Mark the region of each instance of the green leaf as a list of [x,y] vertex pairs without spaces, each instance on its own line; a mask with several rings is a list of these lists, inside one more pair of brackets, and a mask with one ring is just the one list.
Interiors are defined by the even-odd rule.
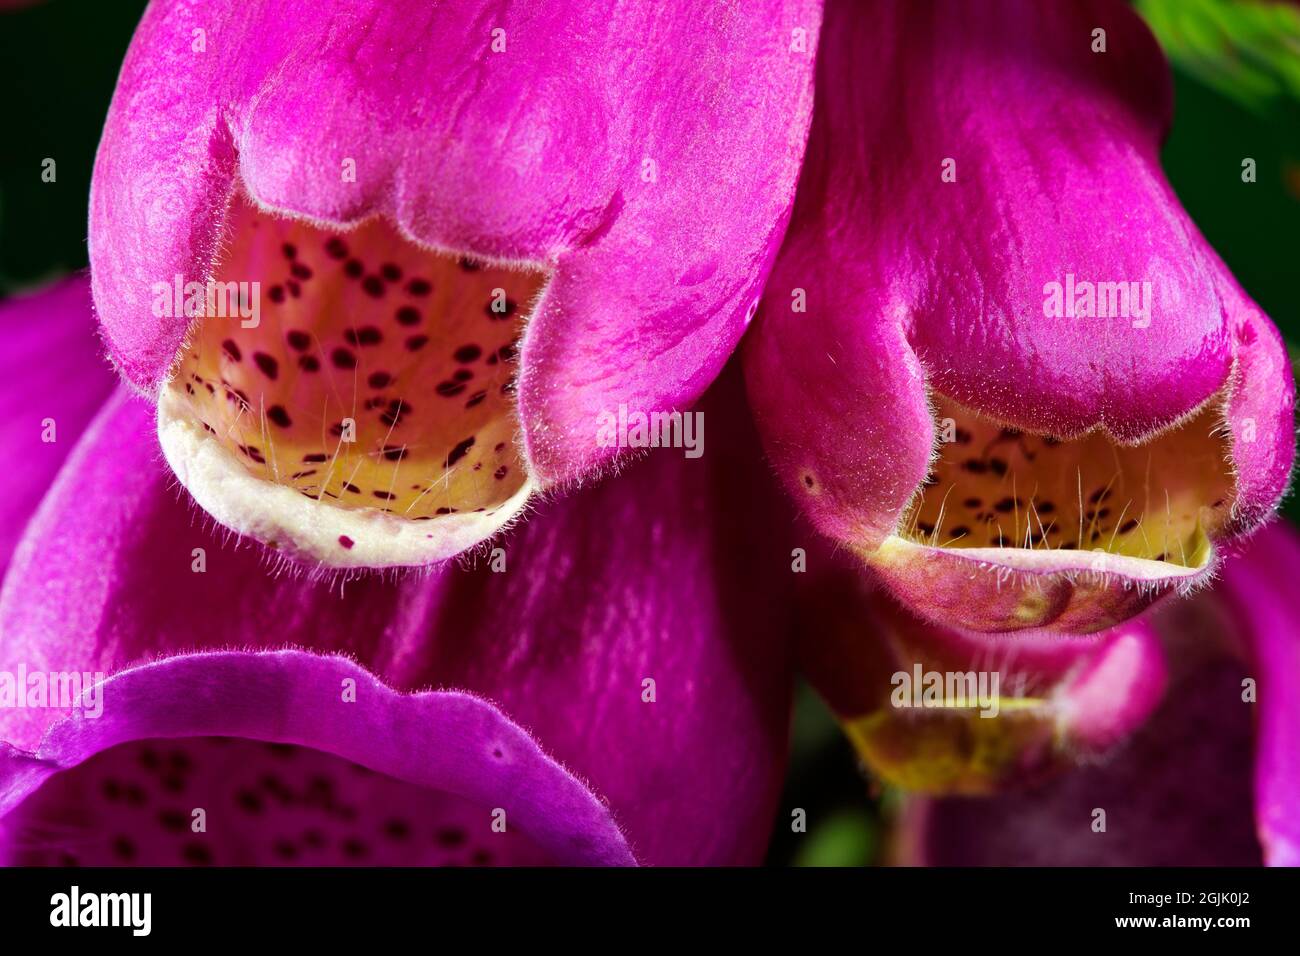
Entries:
[[1281,109],[1294,111],[1300,103],[1300,7],[1263,0],[1136,0],[1136,7],[1149,24],[1172,62],[1214,89],[1257,112],[1270,113]]
[[793,865],[803,867],[851,867],[872,865],[875,861],[879,836],[876,823],[865,809],[850,810],[846,809],[838,812],[808,833],[807,841],[797,854]]

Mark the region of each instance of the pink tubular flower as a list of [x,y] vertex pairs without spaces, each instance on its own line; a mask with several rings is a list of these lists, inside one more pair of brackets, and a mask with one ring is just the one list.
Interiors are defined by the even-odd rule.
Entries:
[[1015,0],[975,5],[955,2],[831,4],[818,65],[817,111],[791,228],[745,353],[746,378],[765,445],[786,484],[820,529],[859,553],[902,601],[929,618],[977,632],[1043,628],[1082,634],[1112,627],[1170,591],[1186,591],[1211,578],[1220,543],[1251,529],[1271,514],[1287,484],[1294,452],[1292,378],[1281,338],[1197,232],[1159,170],[1158,148],[1170,119],[1170,88],[1164,58],[1143,25],[1123,2],[1048,4]]
[[598,440],[600,417],[626,406],[642,414],[669,413],[692,403],[716,376],[750,319],[788,217],[810,113],[812,58],[821,12],[815,0],[769,0],[736,6],[686,0],[664,5],[609,1],[578,4],[319,0],[160,0],[149,7],[127,56],[96,161],[89,221],[95,301],[114,360],[133,385],[157,400],[159,433],[167,461],[199,504],[226,526],[292,555],[335,567],[428,565],[472,546],[507,524],[539,489],[589,476],[618,452]]
[[[1082,761],[1094,760],[1112,750],[1150,715],[1165,688],[1166,661],[1153,632],[1144,622],[1128,622],[1101,636],[1074,637],[1038,632],[994,636],[961,632],[919,620],[878,588],[869,587],[856,569],[843,566],[813,578],[803,597],[798,658],[802,670],[830,706],[871,774],[911,792],[938,794],[987,794],[1046,778]],[[824,554],[818,563],[834,563]]]
[[1225,561],[1222,583],[1191,601],[1162,608],[1155,621],[1168,646],[1173,673],[1168,694],[1150,723],[1109,761],[1077,769],[1041,787],[985,800],[916,800],[907,808],[898,848],[898,861],[944,865],[1256,865],[1300,865],[1300,755],[1297,679],[1300,671],[1300,621],[1292,596],[1300,559],[1300,543],[1294,530],[1279,523],[1254,536],[1243,555]]
[[[790,688],[786,548],[746,515],[780,511],[778,489],[740,478],[762,469],[735,375],[700,403],[720,424],[705,461],[660,454],[561,502],[546,502],[475,568],[448,563],[426,574],[330,584],[269,567],[261,546],[241,544],[212,522],[197,522],[158,455],[152,405],[120,389],[90,424],[24,533],[0,594],[0,863],[388,863],[753,864],[761,858],[781,784]],[[0,393],[9,409],[49,409],[49,393],[5,378]],[[70,297],[58,290],[42,300],[50,324]],[[74,442],[78,428],[68,414],[59,439]],[[194,807],[206,808],[207,830],[195,830]]]

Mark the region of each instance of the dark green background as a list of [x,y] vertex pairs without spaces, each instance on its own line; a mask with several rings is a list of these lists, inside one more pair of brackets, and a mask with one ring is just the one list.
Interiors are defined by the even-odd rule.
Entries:
[[[0,140],[0,296],[87,265],[86,228],[88,191],[95,149],[122,57],[145,4],[142,0],[54,0],[32,8],[0,16],[0,95],[4,103]],[[1208,17],[1200,39],[1224,45],[1221,71],[1208,71],[1203,49],[1193,59],[1178,35],[1160,32],[1175,65],[1176,105],[1174,131],[1163,153],[1167,173],[1188,211],[1243,285],[1294,343],[1300,341],[1300,296],[1296,289],[1300,230],[1300,109],[1289,95],[1245,95],[1246,78],[1234,79],[1241,58],[1223,24],[1222,4],[1213,0],[1142,0],[1148,14],[1162,7],[1183,17],[1205,8]],[[877,859],[881,816],[889,810],[891,794],[872,795],[856,767],[853,754],[822,705],[802,688],[796,713],[791,769],[770,855],[771,863],[860,864]],[[809,833],[792,835],[789,822],[793,806],[808,811]],[[1241,182],[1241,160],[1249,155],[1258,162],[1258,183]],[[41,162],[48,156],[57,162],[57,182],[41,182]],[[1294,497],[1287,505],[1292,518],[1300,516]]]

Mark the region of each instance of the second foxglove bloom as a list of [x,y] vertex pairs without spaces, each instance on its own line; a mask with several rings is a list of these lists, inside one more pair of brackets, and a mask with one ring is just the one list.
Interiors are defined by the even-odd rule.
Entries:
[[1198,233],[1160,172],[1158,150],[1172,112],[1168,71],[1155,41],[1126,5],[1116,2],[1049,4],[1003,0],[992,4],[831,3],[818,64],[817,110],[791,228],[746,352],[746,378],[768,451],[787,485],[821,530],[859,553],[907,605],[944,624],[982,632],[1030,629],[1094,632],[1124,621],[1164,593],[1189,589],[1211,577],[1223,543],[1254,528],[1273,511],[1287,483],[1294,451],[1292,378],[1281,337]]

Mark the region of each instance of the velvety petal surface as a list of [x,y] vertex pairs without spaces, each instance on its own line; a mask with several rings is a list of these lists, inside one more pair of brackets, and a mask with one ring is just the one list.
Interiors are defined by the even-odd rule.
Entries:
[[[231,538],[177,494],[153,444],[149,403],[119,394],[102,414],[46,499],[0,597],[0,671],[107,673],[99,720],[55,708],[0,709],[0,735],[13,745],[0,787],[9,808],[31,805],[27,822],[66,815],[66,789],[35,789],[41,779],[140,739],[237,736],[307,747],[371,768],[401,783],[443,791],[483,809],[474,841],[491,839],[489,810],[500,806],[547,858],[610,862],[622,852],[648,863],[753,863],[760,859],[781,781],[789,700],[788,605],[784,598],[789,552],[753,514],[781,514],[781,499],[766,482],[734,377],[731,391],[703,403],[716,436],[702,459],[685,459],[681,449],[658,449],[614,480],[541,507],[491,555],[417,576],[310,579]],[[135,848],[184,845],[147,828],[128,835]],[[357,680],[357,703],[342,702],[343,678]],[[95,787],[85,787],[92,818],[103,809]],[[185,747],[194,765],[207,759]],[[212,845],[218,862],[232,856]]]
[[1252,706],[1241,699],[1246,670],[1220,639],[1230,619],[1221,615],[1213,595],[1161,609],[1157,623],[1170,651],[1171,687],[1151,720],[1110,756],[1028,790],[986,798],[915,799],[905,811],[896,849],[898,862],[935,865],[1208,866],[1259,865],[1262,853],[1252,823],[1250,766]]
[[821,530],[863,555],[904,602],[934,620],[984,632],[1049,628],[1083,634],[1107,629],[1133,616],[1162,594],[1190,590],[1211,577],[1218,543],[1259,523],[1276,507],[1294,456],[1293,382],[1280,337],[1198,233],[1160,171],[1158,152],[1171,112],[1168,70],[1154,39],[1126,4],[1104,0],[1059,5],[1007,0],[982,5],[831,2],[818,63],[817,110],[790,230],[745,350],[746,376],[766,447],[790,491]]
[[1256,827],[1270,865],[1300,866],[1300,613],[1295,600],[1295,581],[1300,569],[1300,541],[1294,528],[1280,521],[1252,536],[1240,556],[1226,562],[1222,579],[1215,591],[1230,633],[1247,662],[1247,672],[1256,687],[1255,761],[1253,770]]
[[[686,408],[717,375],[749,321],[787,220],[811,111],[812,65],[821,12],[816,0],[770,0],[737,6],[690,0],[651,5],[614,0],[582,4],[325,0],[168,0],[150,5],[128,53],[96,161],[89,234],[96,302],[115,361],[137,388],[162,395],[161,432],[168,459],[203,507],[228,526],[320,562],[369,566],[430,564],[484,538],[518,515],[535,488],[588,476],[621,450],[598,440],[599,416],[625,406],[645,414]],[[259,326],[159,306],[158,293],[179,276],[186,281],[262,282]],[[391,548],[340,555],[329,542],[361,524],[385,529]],[[507,477],[483,485],[466,471],[489,456]],[[358,421],[357,448],[341,437],[344,417]],[[427,509],[434,534],[408,526]],[[324,453],[329,472],[299,466]]]
[[114,379],[95,335],[88,276],[78,275],[60,281],[40,291],[0,302],[0,333],[6,345],[0,352],[0,447],[5,453],[6,487],[0,503],[0,574],[8,564],[23,528],[87,424],[112,390]]
[[1111,751],[1151,714],[1166,686],[1166,663],[1154,632],[1143,622],[1130,622],[1098,636],[1074,637],[1038,631],[996,636],[937,626],[909,612],[855,568],[821,554],[801,598],[799,666],[836,715],[867,769],[875,776],[912,792],[984,794],[1025,786]]

